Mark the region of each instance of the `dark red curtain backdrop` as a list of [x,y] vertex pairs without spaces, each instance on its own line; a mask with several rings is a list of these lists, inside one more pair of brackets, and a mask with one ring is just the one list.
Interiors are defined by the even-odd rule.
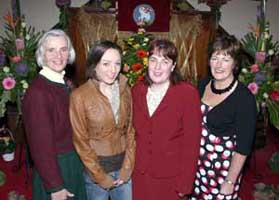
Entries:
[[133,11],[135,7],[141,4],[148,4],[154,8],[155,12],[155,20],[152,25],[145,29],[149,32],[169,32],[170,10],[170,0],[118,0],[118,6],[119,10],[118,15],[118,30],[121,31],[136,31],[138,28],[133,19]]

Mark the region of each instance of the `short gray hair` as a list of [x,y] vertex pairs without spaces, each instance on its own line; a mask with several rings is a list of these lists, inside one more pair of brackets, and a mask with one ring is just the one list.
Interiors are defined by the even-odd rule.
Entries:
[[36,58],[37,64],[41,67],[45,64],[44,61],[45,48],[45,44],[48,38],[52,36],[53,37],[59,37],[61,36],[65,38],[67,42],[67,45],[69,52],[68,64],[72,64],[75,60],[75,55],[76,57],[75,51],[72,44],[70,39],[68,35],[62,30],[58,29],[52,29],[54,30],[47,31],[41,38],[38,43],[36,53]]

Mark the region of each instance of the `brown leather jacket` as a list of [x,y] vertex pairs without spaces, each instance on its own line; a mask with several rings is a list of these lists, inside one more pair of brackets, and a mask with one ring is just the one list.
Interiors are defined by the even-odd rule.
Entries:
[[132,124],[132,105],[130,89],[126,82],[126,78],[120,75],[119,79],[120,95],[120,102],[118,124],[116,124],[109,100],[103,95],[99,89],[99,85],[98,81],[91,79],[81,86],[72,92],[70,99],[70,118],[73,129],[73,139],[74,145],[80,157],[86,168],[88,173],[94,181],[103,187],[108,188],[113,186],[113,181],[111,177],[104,172],[98,161],[98,156],[109,156],[118,154],[125,151],[125,156],[119,176],[120,179],[126,181],[130,178],[134,166],[135,154],[135,133]]

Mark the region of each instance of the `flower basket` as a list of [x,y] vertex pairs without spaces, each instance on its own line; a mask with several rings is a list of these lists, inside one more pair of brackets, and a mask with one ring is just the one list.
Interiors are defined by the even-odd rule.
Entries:
[[8,128],[2,127],[0,130],[0,153],[1,153],[4,160],[7,161],[12,161],[14,158],[14,152],[16,145],[15,140],[12,133]]

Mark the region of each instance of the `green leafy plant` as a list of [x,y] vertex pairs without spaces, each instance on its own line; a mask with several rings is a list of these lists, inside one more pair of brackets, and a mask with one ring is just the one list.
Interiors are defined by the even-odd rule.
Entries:
[[6,109],[7,102],[16,103],[19,113],[21,113],[21,99],[23,96],[30,83],[37,74],[37,65],[35,59],[35,52],[37,45],[37,43],[42,34],[40,31],[36,33],[34,28],[30,27],[26,27],[26,24],[24,20],[24,16],[14,19],[12,15],[9,12],[5,17],[6,22],[5,25],[5,35],[0,37],[0,80],[1,84],[0,89],[0,117],[4,116]]
[[139,81],[145,80],[144,79],[144,75],[147,69],[148,61],[148,56],[149,42],[151,41],[152,37],[149,33],[148,35],[143,28],[140,28],[137,33],[134,34],[125,41],[125,48],[123,54],[123,65],[122,72],[128,79],[128,83],[131,87],[132,86]]

